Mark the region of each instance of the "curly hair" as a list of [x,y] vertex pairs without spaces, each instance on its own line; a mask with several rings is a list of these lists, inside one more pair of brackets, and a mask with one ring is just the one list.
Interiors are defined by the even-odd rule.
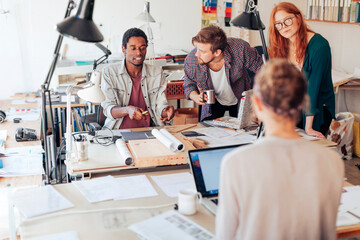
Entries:
[[146,34],[141,29],[137,28],[130,28],[124,33],[122,41],[122,45],[126,50],[126,46],[128,42],[131,37],[143,37],[145,39],[146,43],[146,45],[148,44],[148,40]]
[[270,58],[288,58],[289,48],[289,40],[281,36],[279,32],[275,27],[275,14],[279,11],[284,11],[288,13],[294,14],[296,18],[299,23],[299,28],[296,39],[296,61],[300,63],[304,61],[307,46],[308,42],[307,41],[307,32],[315,32],[309,28],[305,22],[302,12],[293,4],[288,2],[281,2],[275,6],[272,11],[270,16],[269,33],[269,49],[268,51]]
[[299,112],[307,101],[307,83],[305,75],[296,67],[285,59],[272,59],[265,64],[255,76],[254,89],[254,95],[258,97],[264,105],[270,108],[277,114],[293,118],[297,117]]

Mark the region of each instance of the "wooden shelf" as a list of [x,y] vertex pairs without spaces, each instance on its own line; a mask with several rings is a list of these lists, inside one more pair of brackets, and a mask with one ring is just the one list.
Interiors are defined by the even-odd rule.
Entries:
[[355,23],[351,22],[345,22],[329,21],[319,20],[309,19],[305,19],[306,21],[313,22],[320,22],[331,23],[340,24],[355,25],[359,25],[360,27],[360,23],[356,22]]

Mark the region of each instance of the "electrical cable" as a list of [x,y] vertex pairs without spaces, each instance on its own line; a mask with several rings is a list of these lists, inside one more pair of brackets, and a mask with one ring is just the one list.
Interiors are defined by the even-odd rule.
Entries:
[[128,207],[108,208],[99,209],[87,210],[83,210],[67,212],[60,212],[52,214],[49,214],[42,216],[35,217],[27,219],[27,221],[35,221],[40,219],[63,216],[77,214],[84,214],[100,212],[112,211],[121,210],[136,210],[149,209],[153,209],[169,207],[173,206],[178,202],[174,202],[166,204],[153,206],[146,206]]

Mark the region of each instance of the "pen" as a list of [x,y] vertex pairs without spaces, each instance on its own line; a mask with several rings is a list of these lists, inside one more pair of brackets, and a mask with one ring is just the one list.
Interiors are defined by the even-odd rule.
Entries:
[[148,114],[148,111],[144,111],[143,113],[142,111],[142,115],[146,114],[147,112]]

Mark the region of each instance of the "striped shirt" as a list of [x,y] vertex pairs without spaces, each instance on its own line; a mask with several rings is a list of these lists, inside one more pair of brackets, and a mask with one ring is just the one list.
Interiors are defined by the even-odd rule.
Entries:
[[[243,91],[250,89],[251,83],[247,70],[251,71],[255,73],[259,70],[263,62],[261,57],[254,48],[250,47],[249,43],[241,39],[235,38],[227,38],[228,45],[224,51],[225,69],[226,76],[235,96],[240,100]],[[190,52],[185,60],[184,71],[185,71],[184,84],[184,90],[186,98],[190,100],[189,95],[193,90],[199,92],[197,86],[204,90],[215,90],[211,78],[209,68],[207,64],[203,65],[198,64],[196,54],[196,48]],[[210,105],[202,105],[201,120],[212,115]]]

